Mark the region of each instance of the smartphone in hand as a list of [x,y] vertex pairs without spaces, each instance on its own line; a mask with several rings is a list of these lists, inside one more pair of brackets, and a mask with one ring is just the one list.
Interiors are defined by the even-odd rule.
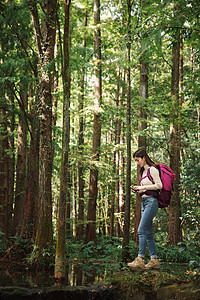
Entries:
[[133,187],[135,186],[131,185],[130,187],[133,193],[136,193],[137,191],[138,190],[134,190]]

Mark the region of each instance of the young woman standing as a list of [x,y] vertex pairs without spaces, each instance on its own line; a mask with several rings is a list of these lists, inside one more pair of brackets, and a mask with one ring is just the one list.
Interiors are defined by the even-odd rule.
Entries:
[[[153,220],[158,210],[158,201],[157,199],[159,194],[158,190],[162,188],[162,183],[159,175],[159,171],[154,163],[147,154],[145,150],[140,149],[135,152],[133,156],[137,165],[140,167],[140,178],[141,176],[140,186],[136,186],[130,187],[134,190],[140,193],[141,199],[141,218],[140,223],[138,228],[139,242],[139,248],[138,257],[132,262],[127,265],[131,268],[152,269],[158,269],[160,268],[158,259],[157,258],[155,241],[153,235]],[[144,261],[146,246],[147,244],[149,249],[151,260],[145,265]],[[150,168],[150,174],[154,181],[153,184],[149,178],[148,179],[147,172],[147,168]]]

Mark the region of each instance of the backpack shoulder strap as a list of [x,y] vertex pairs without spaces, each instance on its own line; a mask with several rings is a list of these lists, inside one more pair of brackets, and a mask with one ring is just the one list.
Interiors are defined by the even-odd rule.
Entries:
[[151,182],[154,183],[154,181],[150,173],[150,168],[152,167],[148,167],[147,170],[146,176],[142,177],[141,176],[140,174],[139,179],[140,181],[147,177],[148,177]]
[[151,167],[148,167],[147,170],[147,175],[149,179],[153,184],[154,182],[154,181],[150,173],[150,171]]

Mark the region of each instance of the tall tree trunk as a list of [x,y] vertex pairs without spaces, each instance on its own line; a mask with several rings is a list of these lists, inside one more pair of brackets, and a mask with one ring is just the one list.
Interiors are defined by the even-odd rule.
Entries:
[[0,135],[1,133],[0,144],[0,194],[0,230],[4,235],[3,239],[5,239],[7,229],[6,228],[8,224],[6,219],[7,209],[6,210],[8,195],[8,189],[7,185],[8,179],[7,181],[8,175],[8,167],[6,159],[6,151],[8,147],[8,145],[6,137],[6,122],[5,124],[6,118],[5,119],[6,113],[5,109],[2,108],[1,111],[0,120],[1,124],[1,128]]
[[66,219],[66,205],[67,199],[66,197],[68,193],[67,189],[69,173],[69,164],[68,160],[69,156],[70,127],[70,114],[69,110],[70,104],[70,84],[69,61],[69,43],[70,35],[69,37],[70,18],[70,14],[71,0],[64,0],[65,21],[64,30],[64,57],[60,57],[63,59],[64,63],[62,66],[62,74],[64,94],[63,113],[63,123],[62,146],[62,151],[61,174],[60,192],[59,203],[59,207],[57,229],[57,243],[56,250],[55,267],[54,274],[55,278],[60,279],[64,278],[66,272],[65,253]]
[[[3,241],[7,240],[9,236],[12,215],[13,209],[14,181],[15,162],[14,151],[14,139],[13,134],[15,124],[14,101],[14,96],[11,94],[7,94],[5,104],[4,102],[2,106],[0,112],[0,122],[1,126],[0,133],[0,230],[3,234]],[[2,88],[2,94],[4,91]],[[11,114],[8,114],[10,110]]]
[[[116,150],[115,152],[114,150],[112,159],[113,171],[112,179],[111,192],[111,196],[110,213],[110,226],[109,235],[112,236],[114,235],[114,222],[115,204],[116,186],[116,182],[115,178],[116,174]],[[116,125],[115,127],[115,143],[116,145],[116,141],[117,135],[116,137],[117,131]]]
[[[130,95],[131,89],[130,68],[130,58],[131,44],[129,40],[127,43],[128,56],[127,61],[128,61],[127,78],[127,136],[127,152],[126,173],[126,188],[125,209],[124,230],[123,240],[122,251],[122,256],[123,260],[127,260],[128,259],[130,254],[128,249],[129,241],[130,219],[130,204],[131,194],[130,190],[131,182],[131,93]],[[130,34],[130,30],[131,10],[131,4],[130,0],[127,0],[128,12],[128,34]]]
[[[111,237],[112,236],[114,235],[114,216],[116,204],[116,192],[118,185],[118,181],[117,183],[115,177],[116,179],[117,171],[116,165],[119,161],[119,159],[117,159],[117,151],[114,151],[113,154],[112,160],[113,170],[112,183],[111,188],[111,192],[110,219],[110,229],[109,233]],[[115,120],[114,124],[115,128],[114,133],[114,145],[115,143],[116,147],[119,142],[119,138],[118,140],[119,134],[119,114],[117,113],[115,117]],[[120,83],[119,85],[120,79],[120,68],[117,77],[118,79],[116,93],[116,107],[118,110],[119,105],[119,101]]]
[[68,162],[67,179],[67,197],[66,210],[67,208],[66,215],[66,236],[69,236],[71,233],[71,196],[72,182],[71,171],[72,167],[70,163],[71,162]]
[[[59,82],[59,77],[58,62],[56,62],[55,65],[55,75],[53,76],[52,85],[52,94],[53,92],[52,101],[52,120],[53,132],[52,136],[53,144],[55,141],[56,134],[55,130],[57,119],[57,113],[58,99],[58,95],[56,92],[58,88]],[[58,38],[56,38],[55,47],[55,51],[54,56],[57,57],[58,55],[58,49],[59,45]],[[54,148],[51,150],[53,151],[52,156],[53,160],[54,158]],[[58,27],[56,23],[56,28]]]
[[8,144],[7,129],[6,112],[4,108],[2,108],[0,118],[1,125],[0,152],[0,203],[0,230],[3,234],[3,240],[6,240],[8,237],[8,214],[9,192],[9,176],[8,153],[9,146]]
[[[116,183],[114,182],[112,183],[111,192],[111,200],[110,217],[110,227],[109,234],[111,237],[114,236],[114,221],[115,205],[115,201],[116,187]],[[113,154],[113,162],[115,165],[115,154]]]
[[[124,211],[124,202],[125,194],[124,196],[125,184],[124,180],[125,166],[125,159],[123,155],[123,151],[119,150],[117,153],[117,164],[119,179],[117,183],[117,196],[116,200],[117,206],[117,211],[118,215],[116,227],[116,232],[117,236],[122,236],[123,232],[123,229],[122,214]],[[122,147],[123,147],[125,143],[125,136],[124,131],[125,127],[124,120],[123,122],[119,116],[118,131],[117,136],[118,140],[117,141],[121,148]],[[120,107],[122,108],[124,107],[125,97],[125,86],[126,82],[125,75],[125,70],[122,74],[123,86],[122,84],[120,95]]]
[[48,69],[49,63],[51,63],[54,56],[54,52],[56,28],[56,7],[57,3],[56,0],[44,1],[41,4],[44,15],[40,28],[39,16],[36,4],[29,0],[28,1],[32,18],[38,52],[40,67],[40,102],[39,109],[40,131],[39,158],[39,193],[38,197],[40,202],[39,207],[36,238],[36,244],[40,250],[47,247],[49,243],[53,244],[52,213],[52,194],[51,187],[52,165],[52,100],[51,93],[52,77],[51,73]]
[[[139,111],[138,118],[139,116],[138,125],[139,134],[138,141],[138,149],[146,149],[146,136],[143,131],[147,128],[146,118],[147,120],[146,109],[146,101],[148,97],[148,64],[145,60],[144,54],[141,58],[140,63],[140,81],[139,96],[140,102],[139,107]],[[136,197],[136,204],[134,216],[134,231],[133,240],[137,242],[139,241],[138,235],[137,232],[139,224],[141,217],[141,198],[139,194],[137,192]],[[139,169],[137,166],[137,183],[139,186]]]
[[10,126],[8,127],[8,131],[11,135],[9,139],[8,140],[8,144],[9,150],[11,154],[8,157],[8,194],[7,213],[7,226],[6,239],[7,239],[12,229],[11,227],[12,221],[13,212],[14,196],[14,191],[15,171],[15,145],[14,136],[11,134],[14,132],[15,128],[15,112],[14,95],[10,93],[9,99],[10,97],[10,104],[12,108],[12,112],[10,118]]
[[35,240],[37,224],[38,220],[37,216],[40,205],[39,204],[38,194],[39,184],[39,117],[39,113],[37,108],[39,104],[39,88],[40,90],[39,83],[36,88],[36,93],[35,102],[30,102],[30,116],[31,114],[30,123],[30,129],[31,135],[30,146],[29,151],[27,157],[27,169],[26,192],[26,198],[25,211],[21,233],[21,236],[26,234],[26,239],[31,238]]
[[94,22],[96,27],[95,30],[95,39],[94,43],[95,57],[95,100],[94,107],[95,105],[94,116],[93,138],[92,157],[92,161],[93,165],[90,171],[90,181],[89,192],[88,209],[87,218],[86,235],[85,242],[88,243],[89,241],[96,240],[96,210],[97,192],[98,170],[98,166],[94,165],[97,164],[99,160],[100,150],[101,132],[100,107],[102,95],[101,69],[101,43],[100,26],[99,28],[100,22],[100,0],[94,0]]
[[172,48],[172,69],[171,88],[172,110],[172,122],[170,126],[170,166],[175,174],[176,174],[174,182],[174,189],[170,204],[169,211],[168,239],[171,245],[175,245],[179,242],[181,233],[180,222],[180,198],[179,194],[180,180],[180,123],[180,113],[181,105],[179,95],[179,73],[180,51],[180,36],[178,32],[174,40]]
[[38,202],[39,175],[39,130],[37,126],[33,125],[32,128],[32,132],[33,134],[31,139],[29,152],[28,157],[28,164],[27,162],[28,168],[27,174],[26,189],[26,204],[25,211],[21,233],[21,237],[24,233],[26,233],[26,237],[29,238],[35,239],[38,218],[37,217],[39,200]]
[[73,226],[73,236],[76,237],[77,232],[76,228],[77,230],[77,219],[76,202],[76,196],[77,198],[76,191],[76,179],[75,170],[75,166],[73,163],[72,168],[72,210]]
[[[27,131],[24,112],[22,110],[19,117],[18,132],[18,140],[17,157],[16,174],[16,178],[15,201],[14,215],[13,222],[13,229],[12,231],[13,235],[14,235],[21,232],[23,222],[24,218],[26,198],[25,196],[26,184],[27,162]],[[21,101],[23,101],[23,105],[25,110],[27,110],[28,100],[28,94],[26,93],[27,89],[25,86],[22,86],[21,91]]]
[[[83,166],[80,162],[79,164],[78,171],[78,218],[77,235],[78,239],[79,239],[83,238],[84,230],[84,192],[85,182],[83,177],[84,175],[84,170]],[[85,71],[84,64],[81,71],[81,79],[80,83],[81,93],[79,101],[79,135],[78,144],[80,155],[82,158],[84,143],[84,121],[83,117],[84,99],[84,92],[85,82],[84,84],[85,78]],[[87,9],[85,9],[84,18],[84,27],[87,27]],[[83,42],[83,48],[85,52],[86,49],[86,38],[84,35]],[[84,52],[84,57],[85,57],[85,53]]]

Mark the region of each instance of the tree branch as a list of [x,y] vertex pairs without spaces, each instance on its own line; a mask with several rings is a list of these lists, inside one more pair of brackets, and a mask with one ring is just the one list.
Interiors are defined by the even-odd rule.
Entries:
[[150,138],[163,149],[166,151],[168,151],[166,152],[170,155],[168,156],[171,156],[171,154],[169,150],[169,148],[166,148],[160,143],[149,134],[147,132],[147,136]]
[[[10,28],[12,29],[16,36],[18,40],[19,40],[22,47],[24,51],[26,56],[28,59],[29,64],[33,72],[35,77],[37,77],[37,68],[33,66],[33,65],[30,58],[29,59],[29,55],[26,48],[24,44],[24,40],[20,37],[20,35],[14,27],[8,22],[9,23],[7,23]],[[5,20],[6,20],[6,18],[3,12],[0,11],[0,13]],[[30,46],[26,40],[25,42],[31,50],[33,50]]]
[[[23,112],[25,119],[26,125],[31,137],[32,140],[33,138],[32,133],[29,127],[28,120],[32,121],[30,116],[27,113],[25,109],[23,100],[20,92],[19,92],[14,84],[8,83],[8,84],[18,103],[20,108]],[[18,92],[18,93],[20,97],[20,100],[18,97],[16,92]]]

